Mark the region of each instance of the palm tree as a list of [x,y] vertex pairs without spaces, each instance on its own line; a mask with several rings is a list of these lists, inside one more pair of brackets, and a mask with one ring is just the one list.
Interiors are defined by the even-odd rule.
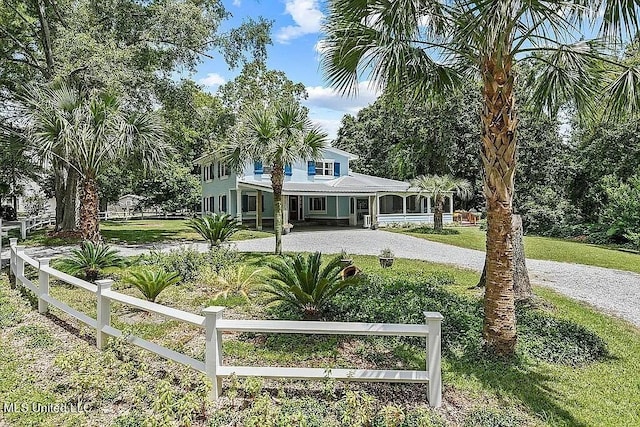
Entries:
[[449,175],[440,176],[436,175],[422,175],[415,178],[412,182],[412,186],[418,188],[419,192],[419,197],[433,197],[435,202],[434,221],[434,229],[440,231],[443,229],[443,222],[444,200],[447,195],[452,196],[453,192],[457,193],[463,199],[467,200],[473,195],[471,183],[464,179],[459,179]]
[[109,163],[128,158],[138,159],[144,168],[160,164],[168,151],[167,145],[163,142],[163,131],[161,123],[155,114],[139,113],[131,113],[126,110],[116,97],[108,93],[84,93],[66,85],[57,87],[31,87],[23,101],[30,128],[31,141],[44,158],[63,160],[81,176],[80,215],[80,227],[83,239],[95,242],[101,241],[98,216],[99,200],[97,178]]
[[[554,113],[567,101],[584,118],[594,111],[596,105],[604,105],[613,113],[636,113],[640,107],[640,67],[618,63],[611,47],[621,36],[632,35],[637,31],[640,15],[637,0],[514,1],[510,0],[399,0],[391,1],[331,0],[325,28],[323,68],[331,85],[344,93],[352,94],[356,91],[362,74],[368,75],[372,84],[403,95],[403,99],[424,100],[452,91],[466,78],[473,76],[480,79],[483,104],[481,112],[481,158],[484,169],[483,179],[487,210],[487,283],[484,300],[485,313],[483,335],[487,350],[498,355],[509,355],[514,352],[516,339],[511,233],[512,204],[516,166],[516,135],[518,124],[515,87],[515,66],[519,62],[532,64],[531,99],[539,110]],[[577,34],[582,27],[592,29],[600,24],[599,39],[587,40],[589,34]]]
[[224,158],[236,170],[241,169],[247,161],[259,161],[266,165],[271,165],[271,182],[274,200],[274,227],[276,239],[275,254],[282,255],[283,208],[282,195],[284,180],[284,169],[286,165],[291,165],[298,161],[313,160],[320,158],[322,148],[327,144],[327,135],[316,126],[312,124],[305,111],[300,105],[292,103],[285,105],[281,104],[271,108],[267,107],[258,107],[250,111],[244,118],[234,142],[227,148]]
[[192,219],[187,223],[189,227],[199,233],[203,238],[209,242],[209,248],[212,249],[219,246],[230,239],[233,235],[242,229],[242,225],[229,214],[220,214],[214,213],[214,214]]

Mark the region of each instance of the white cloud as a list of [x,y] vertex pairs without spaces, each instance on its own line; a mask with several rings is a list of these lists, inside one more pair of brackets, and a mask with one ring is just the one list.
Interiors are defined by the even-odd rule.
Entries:
[[341,125],[341,120],[337,119],[329,119],[315,118],[311,117],[312,122],[320,127],[323,131],[327,132],[329,140],[334,140]]
[[296,25],[286,26],[280,29],[275,38],[281,43],[287,43],[291,40],[304,35],[316,33],[320,31],[324,14],[319,10],[318,0],[287,0],[285,7],[286,13],[290,14]]
[[356,114],[362,108],[374,102],[381,93],[371,86],[369,81],[363,81],[358,84],[358,92],[357,96],[344,96],[331,88],[321,86],[307,87],[308,98],[304,102],[306,106],[313,107],[324,108],[344,113]]
[[241,5],[241,0],[233,0],[232,4],[234,5],[232,6],[240,7]]
[[206,87],[212,88],[214,89],[221,85],[225,83],[227,81],[222,76],[216,73],[210,73],[205,77],[203,78],[198,80],[198,83],[205,86]]

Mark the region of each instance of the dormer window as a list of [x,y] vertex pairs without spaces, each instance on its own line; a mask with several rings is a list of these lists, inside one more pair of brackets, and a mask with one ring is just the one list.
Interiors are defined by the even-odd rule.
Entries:
[[315,162],[315,171],[317,176],[334,176],[334,161],[328,160],[324,160],[320,161]]

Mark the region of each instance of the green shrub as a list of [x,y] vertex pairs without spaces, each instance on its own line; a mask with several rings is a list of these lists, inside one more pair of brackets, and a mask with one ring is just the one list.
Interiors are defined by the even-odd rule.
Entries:
[[211,267],[217,275],[224,269],[235,266],[239,263],[240,257],[236,251],[230,248],[218,247],[214,247],[206,253],[202,253],[193,248],[184,247],[167,252],[152,251],[148,254],[143,255],[139,257],[138,264],[147,265],[158,267],[166,271],[173,271],[179,274],[185,282],[190,282],[196,280],[204,269]]
[[300,254],[273,259],[266,263],[273,272],[267,279],[267,286],[263,287],[263,291],[271,295],[269,302],[280,301],[296,308],[302,312],[306,318],[318,318],[324,308],[334,296],[358,281],[358,276],[344,279],[340,275],[342,268],[340,256],[335,257],[323,267],[321,259],[321,253],[317,252],[306,257]]
[[228,214],[217,214],[213,214],[191,219],[188,223],[188,226],[200,234],[204,239],[208,241],[211,247],[216,247],[229,240],[234,234],[242,229],[242,225],[234,218]]
[[472,411],[465,417],[464,424],[465,427],[518,427],[528,424],[525,418],[511,411],[501,411],[490,408],[480,408]]
[[175,272],[167,272],[163,270],[146,270],[139,272],[131,272],[129,276],[124,278],[124,281],[136,287],[145,297],[148,301],[155,302],[160,293],[168,287],[177,283],[183,279]]
[[226,299],[231,295],[240,295],[249,300],[249,295],[254,288],[260,283],[260,269],[251,271],[245,266],[239,266],[237,267],[229,267],[222,270],[218,275],[216,279],[216,284],[221,290],[214,295],[215,299],[222,297]]
[[90,241],[86,241],[81,244],[81,247],[72,249],[69,257],[65,258],[58,263],[59,267],[66,272],[73,275],[77,275],[82,272],[86,280],[91,281],[95,281],[98,277],[101,270],[108,267],[119,266],[123,264],[122,258],[118,256],[117,251],[104,244],[96,244]]
[[[411,277],[405,275],[386,277],[375,275],[364,275],[358,285],[350,287],[335,297],[326,311],[329,318],[340,321],[399,323],[419,324],[424,322],[423,311],[439,311],[445,318],[442,324],[442,350],[444,355],[482,357],[481,338],[483,312],[482,301],[458,295],[440,286],[446,282],[438,272],[434,275]],[[605,359],[608,353],[605,343],[600,337],[574,322],[557,319],[542,311],[521,305],[517,307],[519,337],[518,351],[534,358],[552,363],[579,365]],[[416,338],[403,337],[402,342],[422,347],[423,341]]]
[[428,226],[421,226],[423,227],[410,228],[409,232],[421,234],[431,234],[452,235],[456,235],[461,233],[459,231],[453,228],[443,228],[442,230],[438,230]]
[[608,350],[605,341],[597,335],[580,325],[569,321],[552,317],[542,312],[520,308],[517,311],[518,331],[520,335],[519,344],[520,349],[535,358],[554,363],[575,366],[582,365],[608,358]]
[[31,348],[48,348],[53,346],[55,342],[53,337],[48,330],[43,327],[38,326],[34,325],[26,325],[22,326],[16,330],[16,336],[27,338],[26,347]]

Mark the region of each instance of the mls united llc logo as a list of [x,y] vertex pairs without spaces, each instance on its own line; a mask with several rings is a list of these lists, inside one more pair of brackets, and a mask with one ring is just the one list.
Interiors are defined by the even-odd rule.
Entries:
[[90,408],[88,403],[78,399],[78,401],[66,403],[51,403],[47,404],[36,402],[3,402],[2,407],[2,411],[5,413],[31,412],[36,413],[74,413],[87,412]]

